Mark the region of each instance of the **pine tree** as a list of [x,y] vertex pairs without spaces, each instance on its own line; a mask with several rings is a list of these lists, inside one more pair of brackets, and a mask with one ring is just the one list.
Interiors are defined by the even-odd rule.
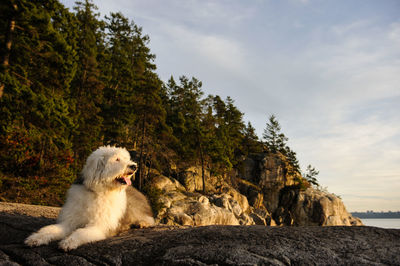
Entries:
[[319,175],[319,171],[316,170],[315,167],[310,166],[312,165],[308,165],[306,171],[303,175],[303,176],[308,182],[317,187],[319,187],[319,184],[317,180],[317,176]]
[[173,78],[169,79],[167,93],[168,93],[169,101],[167,109],[169,117],[167,121],[171,127],[176,138],[180,140],[175,148],[182,159],[194,162],[198,159],[198,137],[201,114],[202,114],[202,107],[200,101],[203,94],[201,89],[202,83],[194,77],[190,81],[187,77],[183,76],[180,79],[180,85],[177,85]]
[[225,119],[227,108],[225,102],[218,95],[213,97],[213,110],[215,118],[215,136],[211,141],[208,148],[213,164],[213,172],[216,174],[222,174],[228,169],[232,168],[232,163],[230,159],[228,149],[226,145],[229,141],[228,130]]
[[0,6],[0,14],[7,14],[6,18],[1,19],[1,25],[7,25],[4,31],[4,34],[1,34],[1,41],[0,43],[4,43],[4,46],[0,47],[0,55],[1,53],[0,60],[1,60],[0,67],[0,100],[3,95],[5,84],[5,80],[7,76],[9,68],[9,61],[12,47],[13,43],[13,37],[15,29],[17,13],[18,11],[18,5],[14,0],[10,0]]
[[279,123],[274,115],[269,116],[269,123],[267,123],[266,127],[263,134],[263,138],[267,147],[270,151],[274,153],[278,152],[285,153],[285,149],[288,139],[281,131],[281,127]]
[[288,161],[291,166],[291,171],[287,174],[294,175],[300,172],[300,168],[298,160],[296,154],[287,144],[288,139],[281,131],[281,127],[275,116],[271,115],[269,119],[269,123],[267,123],[267,127],[264,131],[263,136],[265,144],[270,152],[275,153],[280,153],[286,157]]
[[73,140],[75,156],[79,161],[83,161],[93,149],[102,144],[101,136],[102,118],[100,115],[103,91],[103,84],[100,79],[100,68],[97,59],[99,55],[98,48],[98,43],[102,43],[101,23],[94,12],[98,8],[89,0],[82,2],[77,2],[75,7],[77,23],[77,48],[76,46],[78,65],[76,74],[71,86],[71,94],[75,101],[75,117],[77,125]]
[[225,101],[226,106],[225,119],[225,125],[227,129],[226,131],[228,135],[228,137],[226,145],[230,161],[233,167],[238,163],[238,159],[242,153],[240,145],[243,139],[245,125],[243,121],[243,113],[239,111],[239,109],[234,105],[234,101],[228,96]]
[[104,101],[102,109],[102,115],[104,119],[104,139],[106,143],[122,145],[131,149],[135,149],[139,151],[138,187],[141,188],[146,177],[146,166],[152,166],[157,149],[165,149],[165,145],[161,141],[169,137],[169,130],[165,122],[166,112],[162,104],[161,89],[162,84],[158,76],[154,71],[156,67],[153,61],[155,57],[148,48],[149,37],[142,34],[142,28],[119,13],[112,13],[106,19],[106,33],[105,62],[103,79],[105,83],[104,94]]
[[253,153],[258,153],[262,152],[262,144],[259,140],[258,136],[256,134],[255,129],[249,121],[247,125],[244,129],[244,134],[241,146],[243,147],[243,151],[244,155],[247,155]]
[[290,175],[301,172],[300,171],[300,166],[297,157],[296,152],[295,152],[288,147],[286,146],[283,154],[285,155],[288,160],[289,163],[292,167],[292,172],[289,172]]
[[105,85],[104,89],[102,109],[102,116],[104,120],[104,142],[107,144],[116,144],[126,146],[132,145],[133,139],[133,131],[137,118],[132,108],[136,100],[134,93],[134,86],[135,82],[134,78],[133,59],[132,48],[133,50],[132,29],[129,20],[120,13],[111,13],[110,17],[106,17],[106,45],[102,73],[103,71],[102,79]]
[[206,151],[212,162],[212,169],[215,174],[223,174],[231,170],[233,166],[237,164],[239,158],[243,154],[241,144],[243,140],[243,131],[245,127],[242,120],[243,114],[233,105],[233,100],[229,97],[224,101],[218,96],[209,95],[204,101],[205,109],[203,116],[207,123],[207,130],[212,132],[207,139]]
[[[74,61],[75,55],[73,48],[67,41],[71,33],[69,25],[73,16],[57,1],[26,1],[22,0],[17,2],[17,10],[14,16],[16,25],[13,34],[12,46],[9,52],[9,65],[7,69],[7,73],[3,72],[4,92],[1,102],[0,118],[1,154],[2,165],[6,171],[22,169],[24,175],[45,173],[50,174],[58,171],[71,150],[71,131],[75,126],[73,120],[70,115],[73,105],[68,97],[71,81],[75,73],[76,65]],[[1,34],[3,39],[6,34],[3,30]],[[10,163],[14,167],[7,167]]]

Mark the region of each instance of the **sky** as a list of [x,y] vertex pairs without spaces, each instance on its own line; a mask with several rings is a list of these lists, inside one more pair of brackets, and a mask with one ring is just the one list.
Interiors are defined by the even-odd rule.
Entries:
[[[400,211],[400,1],[395,0],[158,0],[94,0],[102,16],[113,12],[121,12],[143,28],[143,33],[149,35],[151,52],[156,55],[157,74],[166,82],[172,75],[176,78],[180,76],[195,77],[203,82],[203,91],[207,94],[233,97],[236,105],[244,114],[245,122],[250,121],[261,138],[269,116],[274,113],[282,127],[282,131],[289,139],[288,146],[297,153],[302,169],[311,164],[320,172],[317,178],[321,186],[341,197],[349,211]],[[73,0],[61,0],[68,8],[73,6]]]

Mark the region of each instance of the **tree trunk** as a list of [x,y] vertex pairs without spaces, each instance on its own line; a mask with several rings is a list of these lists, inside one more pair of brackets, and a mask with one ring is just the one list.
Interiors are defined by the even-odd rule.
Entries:
[[[16,3],[15,4],[13,0],[11,0],[12,10],[8,24],[7,29],[5,36],[5,51],[1,64],[4,72],[5,74],[8,70],[9,63],[9,59],[13,42],[13,33],[15,29],[15,18],[18,7]],[[4,82],[1,82],[0,87],[0,99],[3,95],[5,85]]]
[[204,156],[202,146],[200,141],[199,147],[200,145],[200,155],[202,171],[202,178],[203,192],[205,195],[206,191],[205,176]]
[[150,155],[148,159],[146,155],[146,161],[150,162],[149,163],[146,175],[146,180],[149,180],[150,176],[150,173],[152,165],[152,156]]
[[143,161],[144,145],[144,141],[146,130],[145,125],[146,117],[146,113],[144,113],[142,121],[142,135],[140,151],[139,162],[139,183],[138,187],[140,191],[142,188],[143,180],[145,172],[145,165]]

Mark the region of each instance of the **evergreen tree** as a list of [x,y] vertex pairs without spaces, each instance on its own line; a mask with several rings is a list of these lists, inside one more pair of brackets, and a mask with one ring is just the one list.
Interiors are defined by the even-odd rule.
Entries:
[[290,175],[293,175],[300,172],[300,168],[299,163],[297,159],[296,153],[289,147],[287,145],[288,138],[281,132],[281,127],[275,116],[271,115],[269,119],[269,123],[267,123],[267,127],[264,131],[263,136],[265,144],[270,152],[276,153],[280,153],[286,157],[289,163],[292,167],[291,172],[287,173]]
[[286,141],[287,143],[288,139],[281,131],[281,127],[279,123],[274,115],[269,116],[269,123],[267,123],[265,130],[264,128],[263,138],[267,147],[270,151],[274,153],[278,152],[285,153]]
[[249,121],[247,125],[244,129],[244,135],[243,137],[242,144],[244,155],[247,155],[253,153],[258,153],[262,152],[262,143],[260,142],[258,137],[255,132],[255,129]]
[[104,142],[107,144],[117,144],[125,146],[133,145],[133,134],[132,134],[137,118],[132,108],[136,100],[134,93],[134,86],[135,82],[134,78],[133,59],[132,48],[133,50],[132,29],[129,20],[120,13],[111,13],[110,17],[106,17],[106,46],[102,72],[103,72],[102,78],[105,85],[104,89],[102,111],[102,116],[104,120]]
[[167,121],[171,127],[174,135],[180,141],[175,148],[182,159],[186,160],[189,162],[196,162],[199,156],[198,153],[199,146],[198,135],[200,131],[199,125],[202,112],[202,107],[200,101],[203,94],[201,89],[202,83],[194,77],[190,81],[187,77],[183,76],[180,79],[180,85],[177,85],[173,78],[169,79],[167,92],[169,97],[169,101],[167,109],[169,118]]
[[5,45],[0,47],[0,55],[1,53],[0,60],[1,60],[0,67],[0,100],[3,95],[5,84],[5,80],[8,74],[9,60],[13,43],[13,37],[15,29],[17,13],[18,11],[18,6],[16,2],[12,0],[10,0],[0,5],[0,14],[8,14],[4,16],[6,17],[1,18],[1,25],[6,25],[5,30],[3,27],[0,41]]
[[[2,72],[4,85],[4,93],[1,99],[0,126],[2,166],[6,172],[12,169],[17,172],[21,168],[21,174],[44,173],[48,174],[58,171],[64,161],[69,155],[71,148],[70,129],[75,127],[70,115],[73,105],[67,96],[70,88],[70,83],[75,73],[76,65],[74,60],[75,52],[67,40],[71,35],[69,24],[71,20],[71,14],[57,1],[26,1],[22,0],[17,2],[16,12],[13,16],[15,21],[12,46],[9,52],[9,64],[6,72]],[[1,33],[2,38],[8,34],[4,29]],[[4,4],[10,4],[2,2],[2,10]]]
[[300,171],[300,167],[296,154],[297,153],[293,151],[288,147],[286,146],[283,154],[285,155],[288,160],[289,164],[293,167],[292,172],[289,172],[290,175],[301,172]]
[[243,121],[243,113],[239,111],[239,109],[234,105],[234,101],[228,96],[225,101],[226,106],[225,119],[225,123],[227,135],[227,141],[226,146],[230,161],[233,167],[238,163],[238,159],[242,154],[242,150],[241,145],[243,138],[245,125]]
[[216,174],[223,174],[231,170],[233,166],[237,164],[239,158],[243,153],[241,145],[243,140],[243,131],[245,127],[242,118],[243,114],[234,106],[233,101],[229,96],[224,102],[219,96],[209,95],[204,101],[203,128],[209,132],[206,143],[205,148],[212,162],[212,171]]
[[215,135],[209,146],[210,157],[211,156],[213,164],[213,172],[217,174],[222,174],[226,168],[229,168],[233,165],[230,161],[228,153],[225,145],[228,143],[227,128],[225,124],[225,120],[226,106],[224,101],[218,95],[213,97],[213,107],[215,119]]
[[168,99],[166,108],[169,119],[166,120],[173,132],[175,139],[180,141],[175,142],[175,148],[182,159],[189,163],[200,163],[202,169],[203,191],[205,193],[205,170],[208,157],[207,155],[212,125],[210,113],[203,113],[205,101],[201,99],[203,94],[201,89],[202,83],[194,77],[190,80],[186,77],[182,75],[179,86],[171,76],[167,84],[165,91],[167,92]]
[[141,133],[136,135],[135,142],[140,141],[139,176],[139,188],[141,188],[145,178],[145,169],[146,161],[151,166],[156,159],[160,157],[162,150],[166,151],[166,143],[171,133],[165,121],[166,117],[166,112],[161,99],[160,95],[162,87],[162,83],[157,74],[153,73],[156,68],[154,62],[155,56],[150,51],[148,45],[150,40],[148,36],[142,34],[142,28],[131,22],[133,47],[132,48],[132,57],[134,76],[134,95],[136,100],[133,105],[133,109],[138,118],[139,130],[135,129],[134,130]]
[[98,48],[98,43],[102,43],[101,22],[97,19],[98,15],[93,12],[98,8],[89,0],[82,2],[77,2],[75,7],[77,23],[77,43],[80,44],[76,46],[78,65],[76,74],[71,86],[71,94],[75,102],[75,116],[77,127],[73,138],[75,156],[78,161],[83,161],[93,149],[102,144],[101,136],[102,118],[100,115],[103,91],[102,90],[104,85],[100,79],[100,68],[97,59],[99,55]]
[[218,157],[213,159],[216,161],[220,161],[221,171],[229,171],[237,162],[237,157],[240,153],[240,145],[242,141],[243,137],[243,130],[245,126],[242,120],[243,114],[233,105],[233,100],[229,97],[223,102],[219,96],[214,96],[214,107],[216,115],[217,123],[215,146],[218,153]]
[[317,187],[319,187],[319,184],[317,180],[317,176],[319,175],[319,171],[316,170],[315,167],[310,166],[312,165],[308,165],[306,171],[303,175],[303,176],[308,182]]

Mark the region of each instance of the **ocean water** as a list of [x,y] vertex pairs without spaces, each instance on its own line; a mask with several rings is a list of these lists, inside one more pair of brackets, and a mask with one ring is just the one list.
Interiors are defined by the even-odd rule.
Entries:
[[389,219],[361,219],[364,225],[369,226],[379,227],[383,228],[394,229],[400,229],[400,219],[395,218],[391,219],[391,218]]

